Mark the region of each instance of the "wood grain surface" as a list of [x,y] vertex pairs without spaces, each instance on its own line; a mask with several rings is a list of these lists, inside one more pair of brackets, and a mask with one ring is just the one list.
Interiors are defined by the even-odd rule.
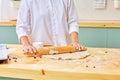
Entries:
[[[120,26],[120,21],[117,20],[111,21],[108,20],[106,21],[101,20],[100,22],[100,20],[96,21],[84,20],[86,21],[79,21],[78,24],[80,27],[98,27],[98,28],[102,27],[106,27],[110,28],[108,27],[115,28],[119,28]],[[0,22],[0,26],[16,26],[16,20],[14,21],[4,21]]]
[[[87,57],[82,59],[72,60],[56,60],[44,58],[40,58],[40,59],[33,63],[16,63],[4,64],[0,65],[0,76],[7,77],[22,78],[26,79],[39,80],[120,80],[120,49],[116,49],[100,48],[88,48],[87,50],[90,54],[91,55]],[[8,45],[8,47],[12,47],[16,46],[17,50],[14,52],[12,53],[16,53],[18,54],[22,53],[22,47],[20,46],[14,45]],[[29,58],[25,58],[28,60],[29,60]],[[31,58],[31,60],[33,59],[35,58]]]

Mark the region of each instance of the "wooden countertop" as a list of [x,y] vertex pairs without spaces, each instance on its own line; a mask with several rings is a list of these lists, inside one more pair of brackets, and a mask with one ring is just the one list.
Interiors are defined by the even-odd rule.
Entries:
[[16,20],[12,20],[14,21],[2,21],[0,22],[0,26],[16,26]]
[[[116,28],[120,28],[120,21],[79,21],[78,25],[81,27],[99,27],[97,28],[103,27],[107,27],[107,28],[111,27]],[[4,22],[0,22],[0,26],[16,26],[16,21],[2,21]]]
[[[36,80],[40,79],[45,80],[119,80],[120,78],[120,57],[119,59],[120,53],[120,49],[116,49],[110,48],[112,49],[104,48],[88,48],[88,51],[90,54],[91,55],[83,59],[73,60],[58,60],[42,58],[36,63],[27,64],[23,63],[19,64],[18,63],[4,64],[0,65],[0,76],[5,77],[9,77],[20,78]],[[6,46],[9,48],[16,48],[18,49],[14,52],[13,53],[21,54],[23,52],[21,48],[23,47],[20,45],[10,45],[10,44]],[[26,60],[30,60],[29,58]]]
[[96,27],[101,28],[99,27],[110,28],[120,28],[120,21],[80,21],[78,24],[79,26],[84,27]]

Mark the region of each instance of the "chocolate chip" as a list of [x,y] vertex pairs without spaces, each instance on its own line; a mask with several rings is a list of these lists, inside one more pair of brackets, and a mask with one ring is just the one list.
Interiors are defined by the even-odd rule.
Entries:
[[85,66],[88,67],[88,65]]
[[68,60],[74,60],[71,58],[67,58],[69,59],[65,59]]
[[13,59],[18,59],[15,57],[13,57]]
[[13,61],[16,62],[17,62],[17,60]]
[[106,50],[105,53],[108,53]]
[[35,59],[38,57],[34,56],[34,60]]
[[94,65],[93,68],[96,68]]
[[58,60],[62,60],[61,56],[60,58],[59,56]]

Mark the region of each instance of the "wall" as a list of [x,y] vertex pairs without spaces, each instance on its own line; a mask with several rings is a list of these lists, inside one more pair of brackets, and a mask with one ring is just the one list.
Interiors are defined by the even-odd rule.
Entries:
[[16,20],[17,18],[17,12],[18,12],[16,8],[14,6],[11,0],[0,0],[0,21],[12,20]]
[[82,20],[120,20],[120,9],[115,9],[114,6],[113,1],[115,0],[107,0],[107,5],[105,9],[96,9],[94,8],[95,4],[95,0],[74,0],[78,13],[79,19]]
[[[115,9],[114,6],[114,0],[107,0],[107,4],[105,9],[97,9],[93,6],[95,6],[95,0],[74,0],[76,7],[79,19],[80,20],[120,20],[120,9]],[[18,9],[20,4],[19,1],[19,0],[15,1],[14,2],[14,6]]]

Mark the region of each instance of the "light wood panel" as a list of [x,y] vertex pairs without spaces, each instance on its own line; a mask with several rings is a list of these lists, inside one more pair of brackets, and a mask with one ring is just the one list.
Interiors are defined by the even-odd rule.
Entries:
[[[56,60],[52,59],[42,58],[37,62],[33,64],[34,63],[28,64],[24,63],[18,64],[19,63],[4,64],[0,65],[0,76],[7,77],[22,78],[26,79],[39,80],[119,80],[120,78],[120,57],[119,59],[120,53],[120,49],[116,49],[110,48],[112,49],[104,48],[89,48],[87,49],[90,54],[91,55],[83,59],[73,60]],[[20,45],[7,45],[8,48],[17,48],[17,50],[13,53],[22,54],[22,46]],[[29,60],[29,58],[25,58],[28,60]]]
[[0,26],[16,26],[16,21],[1,21],[0,24]]
[[79,21],[78,25],[81,27],[105,27],[110,28],[108,27],[119,28],[120,26],[120,21]]
[[[120,26],[120,21],[79,21],[78,24],[80,27],[110,27],[119,28]],[[2,21],[4,22],[0,22],[0,26],[16,26],[16,21]]]

